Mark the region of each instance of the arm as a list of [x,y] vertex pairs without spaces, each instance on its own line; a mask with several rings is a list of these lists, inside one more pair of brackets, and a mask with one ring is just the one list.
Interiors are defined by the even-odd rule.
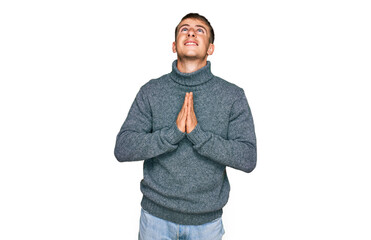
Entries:
[[202,130],[200,124],[197,124],[195,128],[187,135],[187,138],[194,144],[193,147],[198,153],[224,165],[247,172],[251,172],[255,168],[257,159],[256,146],[256,140],[253,119],[247,100],[243,91],[242,92],[241,97],[233,103],[230,114],[228,132],[228,139],[225,139],[214,133]]
[[148,100],[145,95],[143,88],[141,88],[136,97],[130,109],[127,117],[121,128],[121,129],[117,136],[114,154],[117,160],[121,162],[128,161],[135,161],[148,159],[162,154],[168,152],[175,150],[178,146],[177,144],[185,137],[185,133],[181,132],[177,126],[175,120],[172,125],[165,127],[154,132],[152,132],[152,116],[150,106]]

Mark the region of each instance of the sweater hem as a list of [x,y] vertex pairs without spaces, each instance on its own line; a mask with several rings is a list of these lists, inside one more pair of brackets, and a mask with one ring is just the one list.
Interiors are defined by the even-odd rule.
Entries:
[[161,206],[147,198],[143,196],[141,203],[142,208],[151,214],[162,219],[178,224],[187,225],[199,225],[207,223],[212,221],[222,216],[223,211],[222,209],[211,212],[205,213],[184,213],[172,210],[165,207]]

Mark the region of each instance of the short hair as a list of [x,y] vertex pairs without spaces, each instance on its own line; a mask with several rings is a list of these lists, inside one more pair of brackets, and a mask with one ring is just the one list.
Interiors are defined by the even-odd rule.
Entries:
[[[208,26],[210,30],[210,34],[209,43],[214,43],[215,36],[214,31],[209,21],[203,16],[197,13],[189,13],[183,17],[179,23],[186,19],[195,19],[199,20],[203,22]],[[175,29],[175,42],[177,37],[178,33],[178,28],[179,24],[178,24]]]

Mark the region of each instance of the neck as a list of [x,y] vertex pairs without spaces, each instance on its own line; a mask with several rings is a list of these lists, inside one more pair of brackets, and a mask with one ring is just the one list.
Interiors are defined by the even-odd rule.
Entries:
[[180,58],[178,55],[177,62],[177,67],[180,72],[187,73],[191,73],[196,71],[202,68],[202,67],[206,66],[207,62],[207,58],[201,59],[186,59]]
[[170,74],[170,78],[175,82],[181,85],[183,85],[189,87],[200,87],[205,86],[205,83],[212,79],[214,76],[211,72],[211,62],[207,61],[205,66],[196,71],[191,72],[189,73],[181,72],[177,66],[178,66],[178,60],[174,60],[172,64],[172,71]]

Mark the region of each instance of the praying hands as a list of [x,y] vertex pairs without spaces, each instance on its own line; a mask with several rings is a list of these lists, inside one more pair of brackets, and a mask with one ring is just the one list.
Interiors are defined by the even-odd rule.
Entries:
[[176,123],[180,131],[189,133],[196,127],[197,123],[197,119],[194,111],[193,104],[193,94],[192,92],[188,93],[187,91],[185,98],[182,108],[179,113],[177,118]]

